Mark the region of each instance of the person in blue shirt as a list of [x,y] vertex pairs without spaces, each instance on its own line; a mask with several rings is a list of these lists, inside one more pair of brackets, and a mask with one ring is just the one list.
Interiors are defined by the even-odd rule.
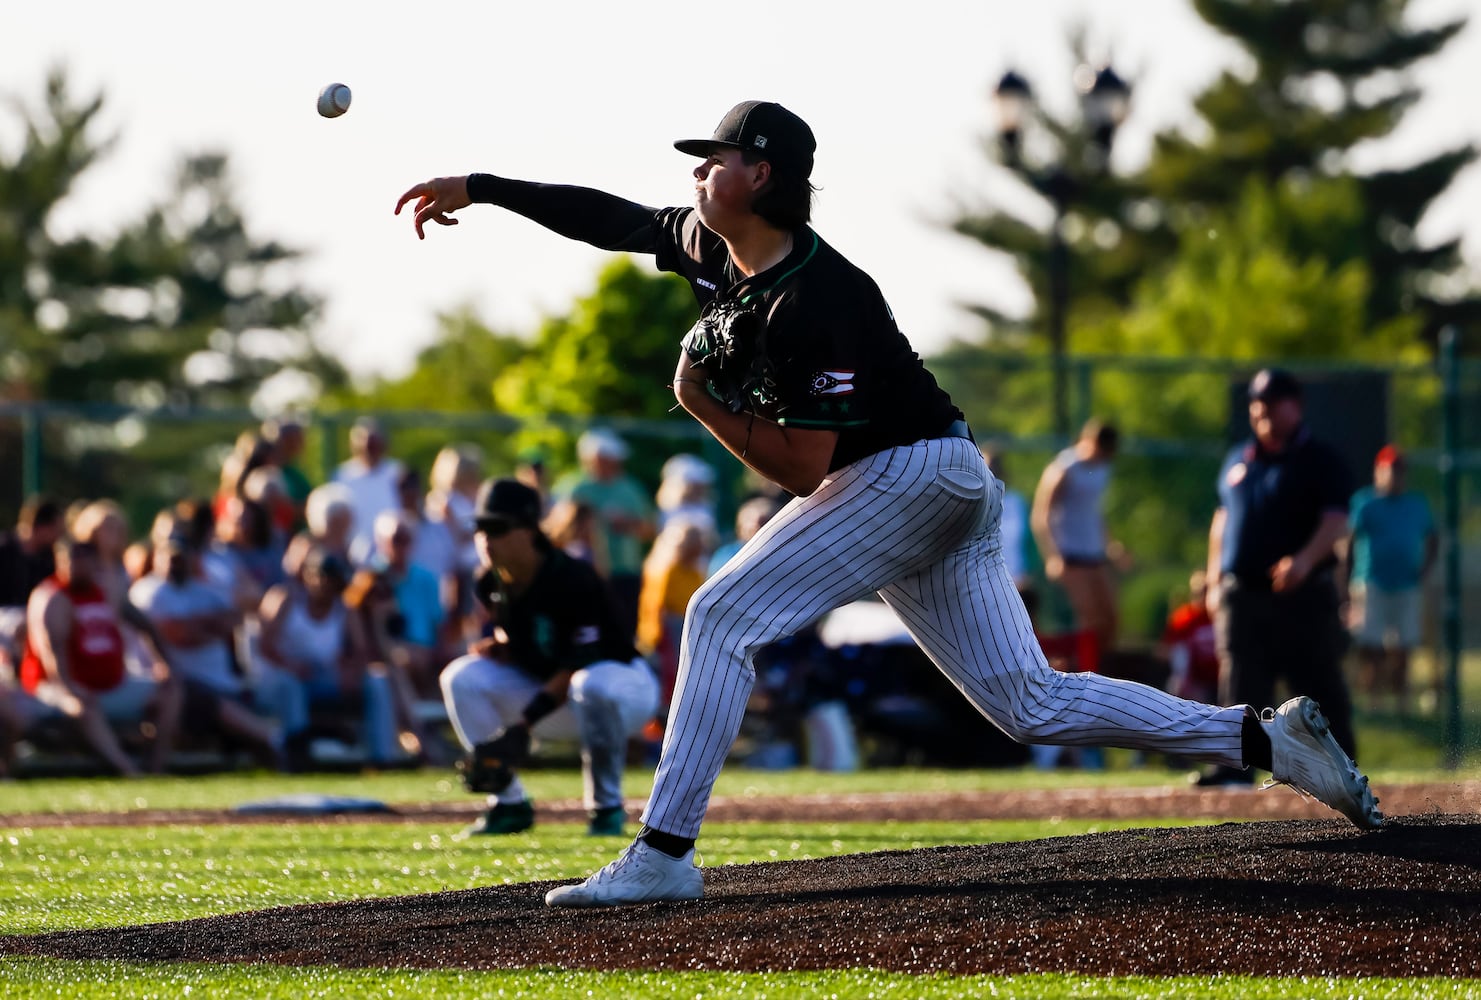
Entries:
[[1419,644],[1423,583],[1438,554],[1438,538],[1429,504],[1423,495],[1407,489],[1406,458],[1396,446],[1387,444],[1375,457],[1374,485],[1358,491],[1352,499],[1350,518],[1350,625],[1358,648],[1359,686],[1375,709],[1387,696],[1401,715],[1407,711],[1409,652]]

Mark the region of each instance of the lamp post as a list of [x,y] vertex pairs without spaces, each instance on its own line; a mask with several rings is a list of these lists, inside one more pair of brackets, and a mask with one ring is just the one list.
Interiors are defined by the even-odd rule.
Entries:
[[1130,86],[1108,65],[1096,69],[1084,64],[1073,73],[1073,82],[1080,95],[1081,128],[1088,141],[1079,152],[1079,163],[1064,148],[1044,164],[1031,163],[1024,151],[1024,132],[1029,121],[1036,113],[1033,91],[1027,79],[1011,69],[1001,77],[992,95],[1002,161],[1049,201],[1054,211],[1049,234],[1047,264],[1048,290],[1047,322],[1052,364],[1052,400],[1054,432],[1063,439],[1070,434],[1067,385],[1066,326],[1069,297],[1069,250],[1064,231],[1065,220],[1085,178],[1101,174],[1108,168],[1110,150],[1116,132],[1129,110]]

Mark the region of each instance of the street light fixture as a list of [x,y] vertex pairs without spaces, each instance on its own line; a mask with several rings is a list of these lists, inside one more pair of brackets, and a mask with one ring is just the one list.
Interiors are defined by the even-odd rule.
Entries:
[[1033,90],[1027,79],[1012,69],[1002,75],[992,94],[1002,160],[1050,201],[1054,209],[1048,256],[1049,308],[1048,323],[1053,370],[1052,404],[1055,433],[1065,439],[1070,433],[1066,383],[1065,328],[1068,305],[1068,247],[1063,234],[1064,220],[1081,184],[1079,178],[1106,171],[1115,134],[1130,110],[1130,86],[1108,65],[1097,68],[1081,64],[1071,79],[1080,95],[1081,128],[1091,141],[1079,163],[1071,162],[1068,150],[1061,150],[1057,158],[1039,167],[1027,162],[1024,155],[1024,129],[1034,110]]

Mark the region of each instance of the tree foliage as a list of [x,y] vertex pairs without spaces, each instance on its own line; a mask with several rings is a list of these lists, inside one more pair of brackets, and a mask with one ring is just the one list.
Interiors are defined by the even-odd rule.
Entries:
[[1193,104],[1202,125],[1195,136],[1181,129],[1160,134],[1143,179],[1151,192],[1168,207],[1169,224],[1176,230],[1198,227],[1207,214],[1229,204],[1252,178],[1271,184],[1294,178],[1350,179],[1357,187],[1357,211],[1340,229],[1329,231],[1323,249],[1337,263],[1359,258],[1366,264],[1370,279],[1364,304],[1372,330],[1399,316],[1419,315],[1419,332],[1428,343],[1446,323],[1475,324],[1481,311],[1474,289],[1458,294],[1446,291],[1463,267],[1457,238],[1422,245],[1416,233],[1426,211],[1478,154],[1471,144],[1459,144],[1406,166],[1372,171],[1357,170],[1350,155],[1359,146],[1389,137],[1422,96],[1411,72],[1417,64],[1441,51],[1466,26],[1463,17],[1427,28],[1411,25],[1410,0],[1197,0],[1193,4],[1207,23],[1239,44],[1251,59],[1249,72],[1225,71]]
[[[100,135],[103,95],[77,98],[60,69],[48,76],[38,105],[16,100],[9,108],[21,124],[19,147],[0,151],[0,388],[5,399],[155,407],[245,408],[270,384],[305,402],[345,380],[342,367],[318,349],[311,332],[320,300],[291,279],[298,251],[252,234],[236,202],[226,157],[213,152],[183,156],[163,197],[108,232],[88,230],[64,237],[56,234],[55,215],[84,175],[99,166],[117,139]],[[131,496],[149,488],[171,491],[211,481],[216,445],[229,446],[234,430],[175,422],[168,436],[135,420],[119,424],[105,414],[97,421],[49,421],[45,438],[47,488],[63,496]],[[20,451],[14,438],[0,444],[8,455]]]
[[52,218],[82,174],[99,162],[116,140],[95,138],[103,97],[75,100],[59,70],[48,77],[41,108],[15,107],[24,124],[22,148],[0,162],[0,318],[5,323],[0,368],[13,396],[144,405],[248,405],[268,379],[296,371],[314,388],[343,381],[343,369],[318,349],[310,333],[319,298],[284,278],[299,253],[277,242],[253,237],[235,201],[226,156],[209,152],[183,157],[166,196],[113,234],[86,233],[65,239],[52,236]]

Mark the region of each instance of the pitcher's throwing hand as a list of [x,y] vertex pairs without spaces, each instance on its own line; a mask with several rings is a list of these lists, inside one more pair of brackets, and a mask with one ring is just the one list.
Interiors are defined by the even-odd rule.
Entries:
[[458,220],[449,216],[455,212],[471,204],[465,176],[438,178],[413,186],[398,199],[394,212],[398,216],[403,206],[413,198],[417,199],[414,226],[419,239],[425,239],[424,226],[427,222],[432,221],[444,226],[458,225]]

